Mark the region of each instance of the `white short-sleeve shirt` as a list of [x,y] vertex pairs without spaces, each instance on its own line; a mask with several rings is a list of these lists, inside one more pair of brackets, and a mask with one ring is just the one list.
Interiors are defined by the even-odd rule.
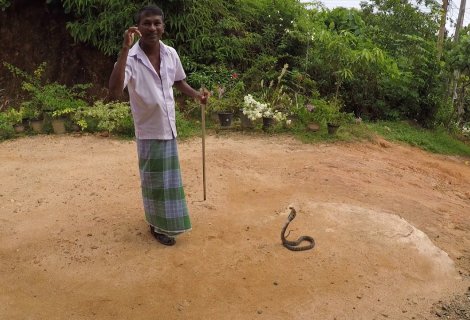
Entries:
[[161,59],[160,78],[148,58],[137,42],[129,51],[126,65],[124,86],[128,87],[130,102],[135,128],[135,134],[137,139],[154,139],[169,140],[175,138],[177,134],[175,120],[175,104],[172,87],[175,81],[180,81],[186,78],[180,59],[175,49],[160,42],[160,51]]

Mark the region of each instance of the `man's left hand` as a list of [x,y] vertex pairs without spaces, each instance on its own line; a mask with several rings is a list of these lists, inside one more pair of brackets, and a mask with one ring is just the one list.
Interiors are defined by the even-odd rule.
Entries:
[[200,91],[198,98],[200,102],[201,103],[205,105],[205,103],[206,105],[210,95],[209,91],[205,88],[201,88]]

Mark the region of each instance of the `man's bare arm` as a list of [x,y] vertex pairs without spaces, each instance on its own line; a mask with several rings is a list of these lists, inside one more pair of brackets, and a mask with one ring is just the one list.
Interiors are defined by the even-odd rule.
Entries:
[[188,96],[195,99],[199,100],[202,103],[206,105],[209,94],[207,90],[197,91],[192,88],[185,80],[180,80],[182,81],[175,81],[174,85],[179,91]]
[[109,100],[115,100],[119,98],[122,94],[124,88],[125,72],[127,58],[129,50],[132,45],[134,41],[135,34],[141,35],[137,27],[131,27],[125,31],[124,36],[123,45],[121,50],[117,61],[111,74],[109,81]]

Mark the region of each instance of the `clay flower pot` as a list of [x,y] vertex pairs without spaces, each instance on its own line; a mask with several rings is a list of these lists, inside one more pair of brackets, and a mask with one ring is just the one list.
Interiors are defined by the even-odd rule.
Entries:
[[65,120],[62,118],[55,118],[51,120],[52,127],[55,134],[62,134],[66,133],[65,124]]
[[22,123],[20,124],[16,124],[13,126],[16,133],[21,133],[25,131],[25,127]]
[[44,120],[39,120],[35,119],[30,121],[30,125],[34,132],[38,133],[42,133],[43,132]]
[[249,117],[242,113],[240,115],[240,119],[241,127],[244,128],[254,128],[254,126],[253,122]]

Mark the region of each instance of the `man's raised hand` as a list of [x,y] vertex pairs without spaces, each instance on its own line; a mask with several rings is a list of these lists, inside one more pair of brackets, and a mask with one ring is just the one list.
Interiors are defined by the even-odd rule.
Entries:
[[128,28],[124,33],[123,47],[128,48],[130,48],[134,43],[135,36],[136,34],[141,37],[142,36],[140,32],[137,27],[133,26],[133,27]]

